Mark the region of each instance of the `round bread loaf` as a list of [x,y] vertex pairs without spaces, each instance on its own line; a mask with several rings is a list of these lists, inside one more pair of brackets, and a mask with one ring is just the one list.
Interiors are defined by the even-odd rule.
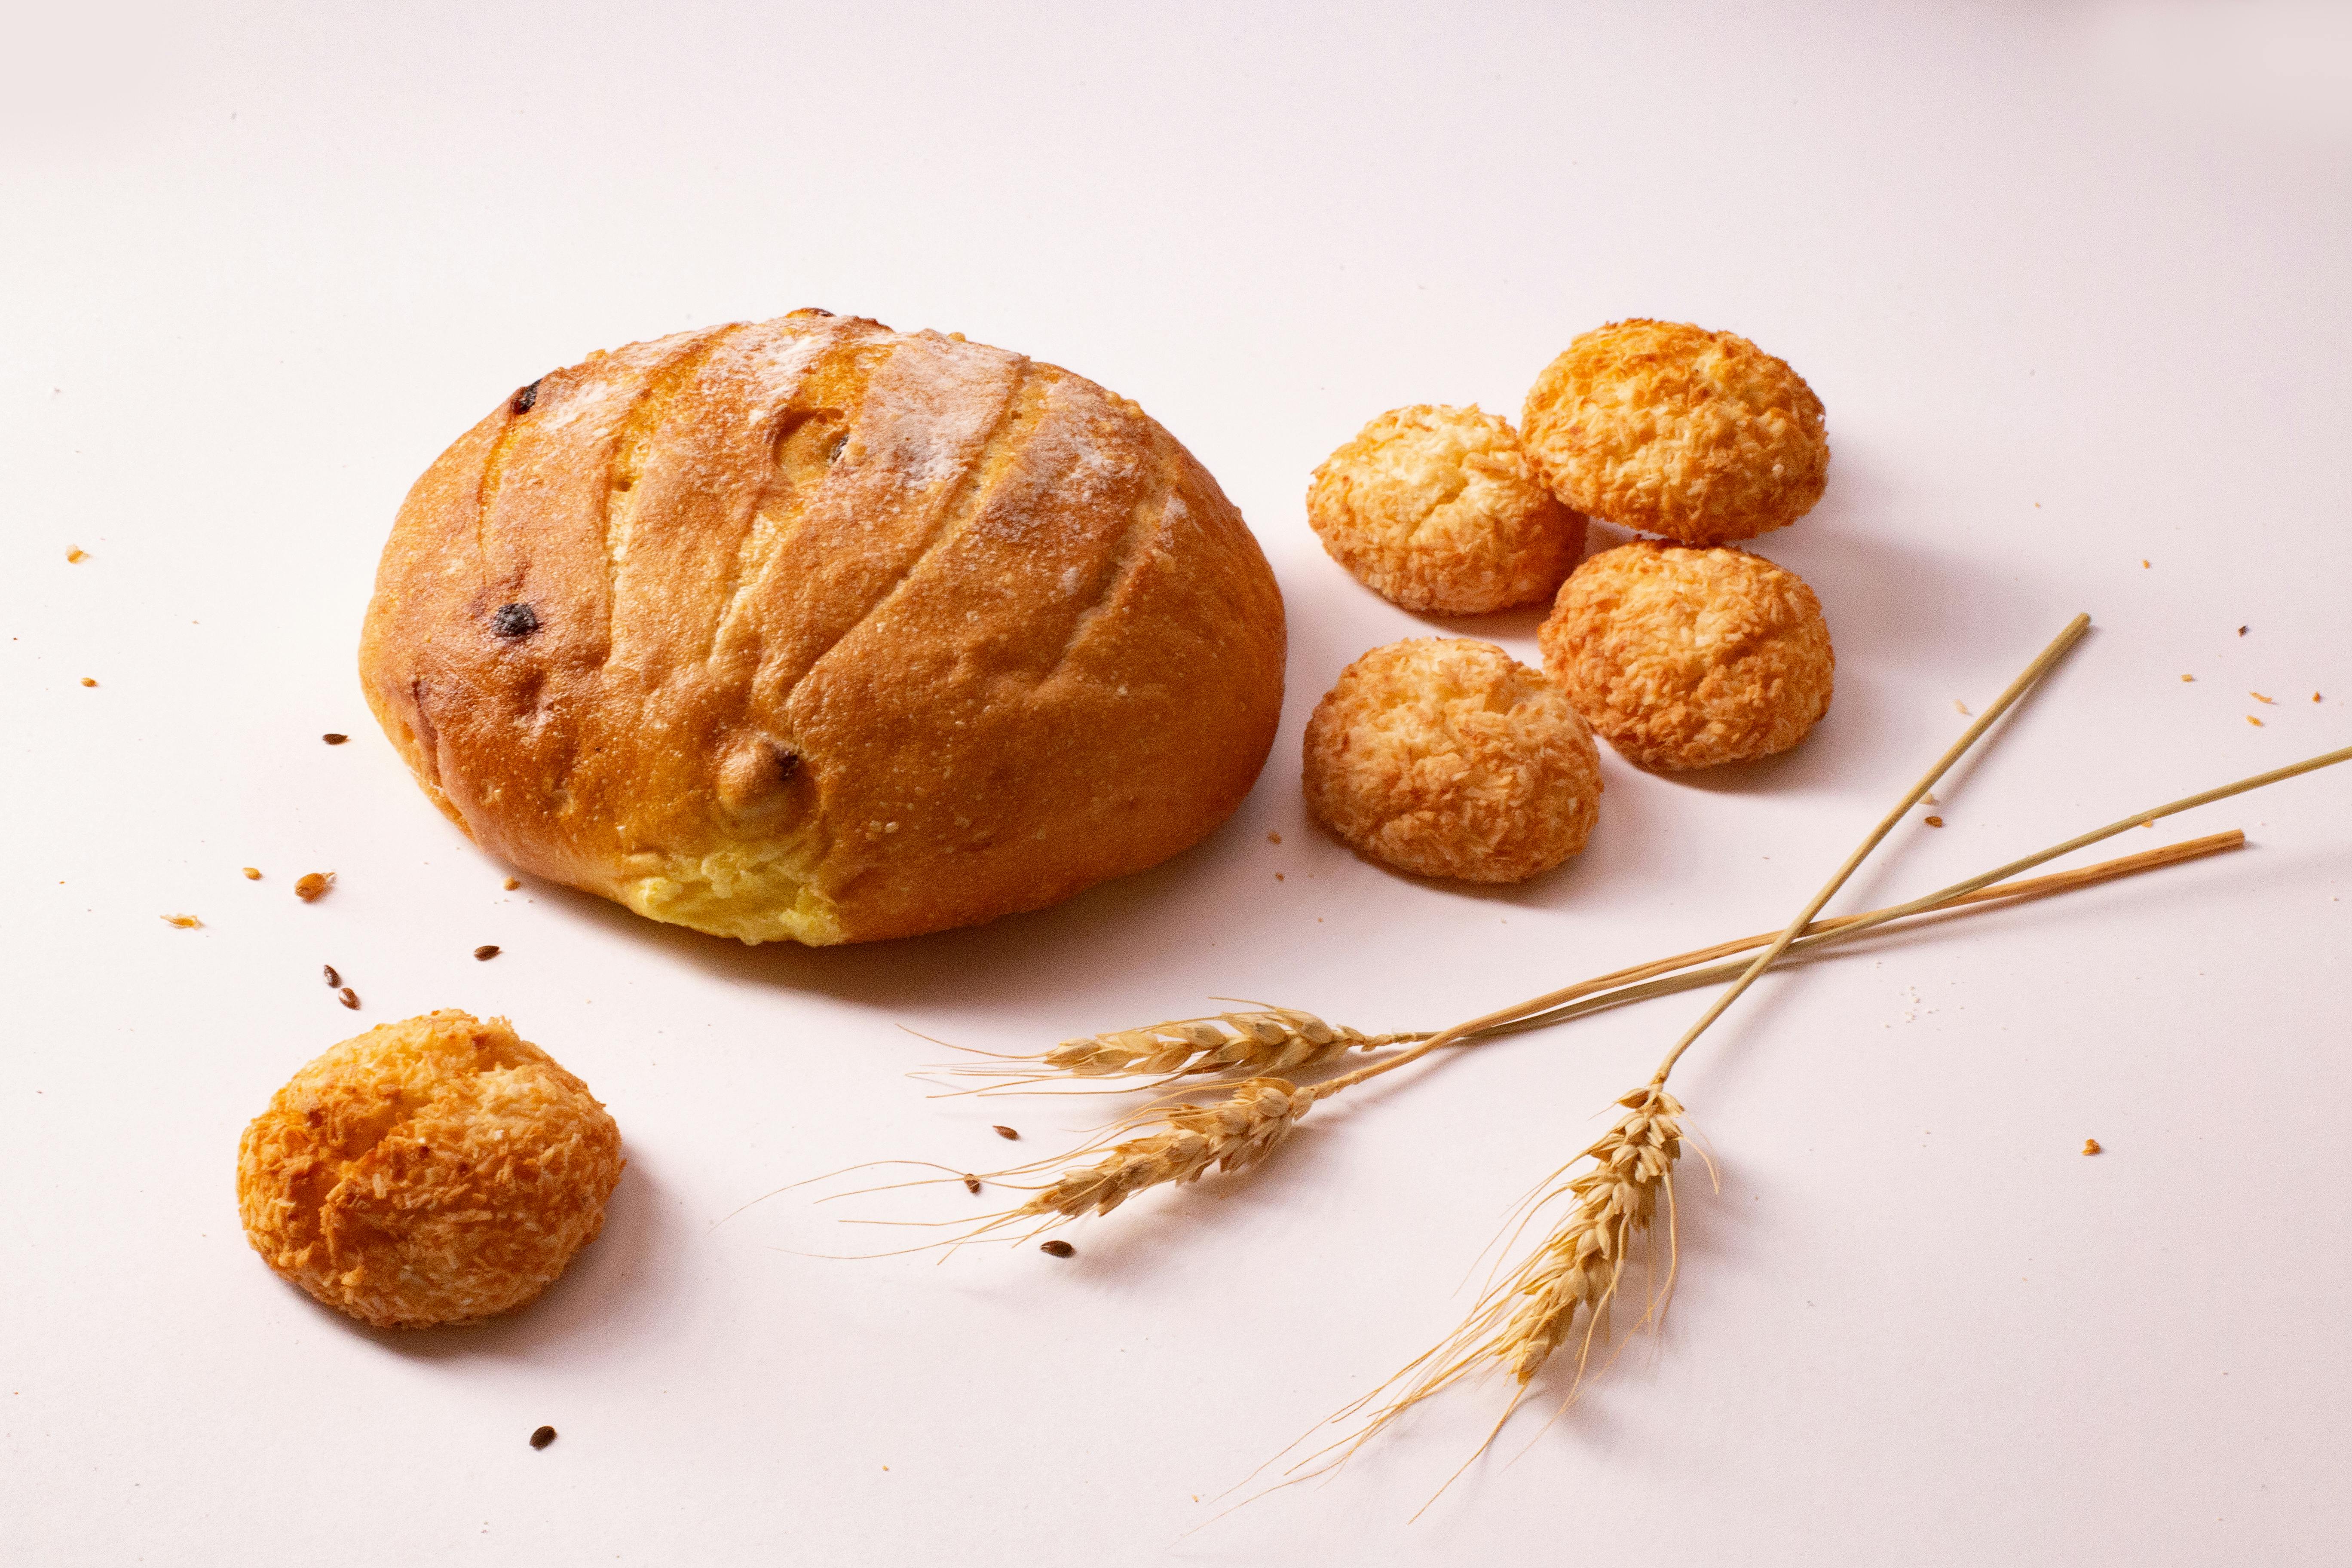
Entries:
[[444,454],[410,491],[383,557],[360,655],[370,705],[431,798],[482,845],[519,866],[661,920],[743,940],[834,943],[931,932],[1040,907],[1174,856],[1225,818],[1255,782],[1280,717],[1285,637],[1280,595],[1256,542],[1206,469],[1137,405],[1064,370],[978,343],[806,310],[770,322],[719,326],[597,354],[516,392]]

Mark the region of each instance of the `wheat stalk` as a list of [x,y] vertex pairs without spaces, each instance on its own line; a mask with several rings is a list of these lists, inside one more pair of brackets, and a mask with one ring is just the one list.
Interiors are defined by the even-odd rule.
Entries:
[[[1590,1170],[1546,1196],[1572,1195],[1577,1201],[1568,1218],[1479,1302],[1455,1332],[1333,1420],[1344,1420],[1402,1383],[1403,1391],[1378,1408],[1359,1433],[1299,1462],[1302,1467],[1339,1447],[1341,1460],[1412,1406],[1476,1370],[1507,1366],[1519,1386],[1490,1433],[1465,1466],[1490,1445],[1524,1397],[1532,1380],[1567,1338],[1579,1308],[1587,1311],[1587,1324],[1566,1402],[1580,1391],[1595,1335],[1605,1331],[1606,1313],[1621,1285],[1631,1241],[1650,1227],[1661,1195],[1672,1215],[1672,1172],[1680,1149],[1682,1108],[1664,1086],[1685,1051],[1760,973],[1796,944],[1797,937],[1863,858],[1859,851],[1667,1053],[1647,1084],[1619,1100],[1628,1113],[1580,1157],[1593,1162]],[[1843,936],[1921,911],[1939,899],[1961,897],[2062,855],[2188,809],[2352,759],[2348,746],[2133,815],[1924,898],[1853,922],[1830,935]],[[1645,1320],[1663,1309],[1675,1278],[1670,1248],[1668,1277]]]

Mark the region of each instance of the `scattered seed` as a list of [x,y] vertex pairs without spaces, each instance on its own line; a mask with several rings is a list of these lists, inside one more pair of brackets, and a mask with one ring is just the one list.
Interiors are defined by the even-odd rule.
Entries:
[[258,880],[262,879],[262,873],[257,868],[250,867],[244,867],[241,873],[247,879]]
[[322,973],[326,985],[331,989],[338,987],[341,984],[341,975],[332,964],[322,965]]
[[2238,628],[2237,635],[2242,637],[2247,635],[2248,629],[2248,626],[2242,626]]
[[500,954],[501,948],[495,944],[483,944],[473,950],[473,955],[476,960],[486,962]]
[[2150,566],[2150,563],[2147,559],[2144,558],[2142,563],[2144,569],[2148,569]]
[[504,889],[509,891],[518,889],[521,885],[518,878],[509,877],[504,879],[503,886]]
[[970,1193],[976,1194],[982,1191],[982,1184],[980,1180],[976,1175],[968,1173],[961,1178]]
[[2100,1154],[2103,1151],[2103,1147],[2095,1138],[2085,1139],[2081,1153],[2086,1156]]
[[1015,1130],[1004,1125],[994,1125],[993,1130],[1000,1137],[1009,1140],[1017,1140],[1020,1135]]
[[1954,700],[1954,706],[1957,711],[1962,716],[1973,716],[1970,710],[1964,702],[1958,700]]
[[1068,1258],[1075,1254],[1076,1248],[1068,1242],[1058,1239],[1049,1239],[1040,1244],[1040,1250],[1055,1258]]
[[2248,694],[2259,701],[2268,705],[2276,705],[2274,700],[2257,691],[2250,691]]
[[543,1425],[533,1431],[529,1440],[530,1447],[535,1450],[543,1449],[553,1442],[557,1436],[557,1432],[552,1426]]
[[193,929],[200,927],[203,922],[196,917],[187,914],[175,914],[160,917],[168,924],[178,929]]
[[[513,413],[518,416],[529,413],[535,405],[541,381],[536,381],[516,391],[510,402],[510,406]],[[549,1435],[551,1439],[552,1434],[550,1429]]]
[[360,999],[353,989],[347,986],[341,989],[337,994],[339,1002],[348,1009],[356,1010],[361,1006]]
[[297,880],[294,890],[297,897],[306,902],[315,900],[327,891],[336,873],[320,873],[313,872],[305,874]]
[[68,563],[77,563],[87,559],[87,552],[77,546],[70,546],[66,553],[66,558]]
[[349,738],[347,734],[337,732],[325,732],[321,737],[324,743],[331,745],[341,745],[346,743]]
[[94,678],[82,677],[79,683],[85,688],[94,688],[99,684]]
[[1924,818],[1927,826],[1939,828],[1945,826],[1944,819],[1939,816],[1931,815]]

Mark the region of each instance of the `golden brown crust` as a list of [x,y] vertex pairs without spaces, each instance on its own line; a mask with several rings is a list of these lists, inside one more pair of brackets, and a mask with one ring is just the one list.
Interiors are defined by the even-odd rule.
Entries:
[[1585,726],[1555,687],[1490,643],[1421,637],[1374,648],[1349,666],[1318,704],[1306,730],[1303,785],[1309,808],[1349,844],[1376,859],[1413,873],[1486,883],[1518,883],[1580,851],[1595,823],[1601,787],[1597,752]]
[[1647,767],[1677,771],[1767,756],[1797,744],[1828,709],[1833,689],[1834,655],[1817,597],[1797,575],[1759,556],[1731,548],[1689,549],[1644,541],[1593,555],[1570,577],[1539,634],[1545,667],[1593,731],[1630,760]]
[[322,1302],[381,1328],[473,1321],[518,1308],[536,1297],[601,1230],[605,1203],[624,1167],[617,1128],[583,1083],[499,1020],[447,1010],[377,1027],[332,1047],[296,1073],[243,1132],[238,1155],[238,1205],[248,1240],[276,1271]]
[[1584,333],[1546,367],[1527,396],[1522,421],[1523,441],[1556,495],[1567,505],[1608,521],[1695,545],[1742,541],[1786,525],[1811,509],[1823,493],[1829,455],[1821,401],[1790,365],[1735,334],[1679,323],[1632,319]]
[[1544,486],[1508,422],[1472,407],[1413,405],[1376,417],[1317,468],[1307,495],[1307,517],[1329,554],[1366,585],[1406,608],[1435,614],[1482,614],[1549,598],[1578,560],[1584,547],[1585,519],[1559,504]]
[[1176,854],[1228,816],[1255,779],[1278,721],[1285,637],[1279,591],[1238,513],[1188,451],[1135,405],[1066,371],[958,339],[805,311],[636,344],[550,374],[457,441],[411,491],[385,550],[362,647],[362,675],[375,713],[436,802],[486,847],[532,872],[624,901],[642,913],[745,940],[858,941],[937,931],[1041,906]]

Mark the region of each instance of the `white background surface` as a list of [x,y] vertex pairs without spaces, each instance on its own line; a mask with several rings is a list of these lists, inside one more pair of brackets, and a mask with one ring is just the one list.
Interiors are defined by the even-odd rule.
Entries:
[[[978,1166],[1074,1141],[1108,1103],[937,1102],[904,1073],[943,1054],[904,1029],[1001,1051],[1261,996],[1371,1029],[1431,1026],[1604,968],[1780,923],[1961,723],[2077,608],[2099,627],[1923,826],[1902,831],[1839,906],[1886,903],[2137,808],[2352,740],[2346,433],[2352,408],[2352,88],[2338,8],[1646,7],[948,9],[682,5],[233,8],[13,20],[0,246],[0,636],[8,1016],[0,1100],[0,1520],[11,1563],[2323,1563],[2347,1536],[2346,943],[2352,931],[2352,776],[2326,773],[2130,836],[2121,850],[2242,825],[2245,853],[1885,945],[1764,983],[1676,1078],[1723,1183],[1686,1182],[1676,1310],[1547,1433],[1528,1418],[1416,1524],[1406,1521],[1492,1420],[1502,1388],[1457,1391],[1341,1473],[1187,1535],[1254,1467],[1455,1323],[1461,1279],[1516,1195],[1585,1142],[1701,1004],[1685,996],[1485,1051],[1316,1115],[1270,1169],[1078,1226],[1068,1263],[1025,1249],[850,1264],[797,1255],[871,1244],[793,1193],[716,1222],[777,1184],[884,1154]],[[989,929],[852,951],[743,950],[506,875],[427,807],[367,718],[352,664],[377,549],[406,484],[498,396],[596,347],[809,304],[963,332],[1070,366],[1141,401],[1215,471],[1262,537],[1287,594],[1294,643],[1285,731],[1257,791],[1225,830],[1161,869]],[[1817,586],[1841,654],[1835,709],[1786,759],[1695,779],[1643,776],[1609,756],[1601,826],[1580,861],[1518,890],[1482,894],[1387,875],[1308,826],[1297,793],[1297,728],[1339,667],[1370,645],[1436,628],[1532,650],[1536,614],[1438,624],[1374,599],[1322,556],[1300,511],[1310,468],[1376,412],[1425,400],[1504,411],[1576,331],[1632,313],[1728,326],[1792,361],[1825,399],[1835,454],[1826,501],[1760,547]],[[360,1330],[276,1281],[240,1237],[231,1192],[236,1132],[299,1063],[358,1026],[445,1005],[509,1014],[610,1103],[632,1158],[604,1236],[536,1308],[491,1328],[404,1335]],[[318,980],[334,963],[366,1003],[346,1014]],[[289,896],[307,869],[340,873],[315,907]]]

